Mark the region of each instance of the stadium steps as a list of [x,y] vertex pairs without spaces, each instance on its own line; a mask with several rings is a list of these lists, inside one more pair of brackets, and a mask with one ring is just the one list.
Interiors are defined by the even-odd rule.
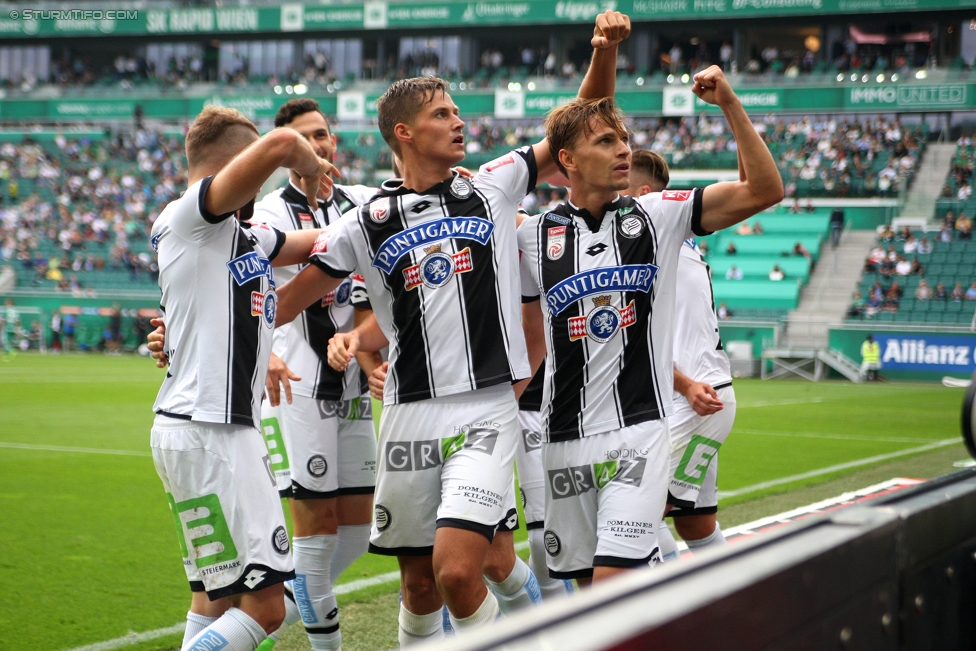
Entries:
[[935,204],[950,170],[956,149],[955,143],[941,143],[928,145],[924,152],[912,187],[908,193],[903,211],[898,219],[899,223],[925,224],[931,220],[935,212]]
[[838,351],[831,349],[822,349],[818,351],[817,358],[822,362],[838,372],[854,383],[859,383],[862,381],[859,366],[852,360]]
[[802,290],[798,307],[787,316],[785,344],[790,347],[826,348],[829,328],[842,323],[844,313],[860,278],[865,256],[875,241],[876,234],[872,231],[849,230],[843,234],[840,245],[835,251],[827,244],[821,248],[820,260],[810,276],[810,281]]

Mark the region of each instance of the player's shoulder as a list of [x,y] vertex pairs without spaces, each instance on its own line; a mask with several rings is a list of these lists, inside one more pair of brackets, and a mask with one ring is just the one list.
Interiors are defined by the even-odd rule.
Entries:
[[498,179],[505,178],[525,173],[527,169],[534,169],[535,162],[534,151],[531,146],[522,146],[482,165],[474,176],[473,181],[477,184],[492,183]]
[[632,199],[636,204],[640,206],[649,213],[655,210],[663,210],[670,206],[678,206],[681,204],[692,202],[695,200],[698,189],[690,189],[688,190],[665,190],[661,192],[648,193],[636,199]]
[[351,206],[361,206],[367,203],[378,194],[379,188],[359,184],[353,185],[335,184],[333,188],[336,198],[341,198],[341,203],[347,203]]

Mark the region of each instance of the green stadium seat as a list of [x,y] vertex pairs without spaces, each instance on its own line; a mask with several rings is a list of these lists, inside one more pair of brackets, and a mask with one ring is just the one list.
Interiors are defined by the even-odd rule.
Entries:
[[946,311],[949,313],[962,313],[964,303],[955,301],[948,301],[946,305]]
[[928,309],[930,313],[936,312],[938,313],[942,313],[946,312],[946,305],[945,301],[939,300],[932,300],[928,302]]
[[883,311],[878,313],[875,318],[876,321],[881,322],[894,322],[894,314],[890,312]]
[[942,323],[942,313],[933,312],[929,312],[925,314],[924,322],[928,323]]
[[909,322],[911,319],[911,313],[904,311],[901,309],[894,314],[894,322]]

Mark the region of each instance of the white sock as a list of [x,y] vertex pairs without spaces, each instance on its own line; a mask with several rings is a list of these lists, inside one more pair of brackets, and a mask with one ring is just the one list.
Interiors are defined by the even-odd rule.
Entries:
[[330,575],[333,582],[337,581],[342,574],[350,565],[367,551],[371,527],[370,523],[361,525],[343,525],[338,527],[338,536],[336,548],[332,558]]
[[573,593],[573,585],[571,580],[555,579],[549,577],[544,544],[544,532],[542,528],[528,530],[530,554],[528,563],[538,583],[544,601],[568,594]]
[[486,625],[496,620],[500,613],[498,601],[490,589],[488,590],[484,601],[474,613],[467,617],[458,619],[451,613],[450,620],[453,628],[459,633],[469,629],[475,628]]
[[501,582],[497,583],[486,579],[488,585],[498,601],[499,610],[503,613],[509,613],[542,602],[542,595],[538,582],[530,569],[520,558],[516,556],[514,566],[508,577]]
[[262,626],[240,609],[232,608],[183,646],[182,651],[211,651],[216,648],[225,651],[254,651],[257,647],[266,637],[266,633]]
[[398,619],[399,623],[398,639],[401,647],[430,640],[444,638],[442,611],[438,610],[432,613],[424,615],[417,615],[408,611],[401,602]]
[[661,521],[658,532],[658,542],[662,558],[664,563],[672,562],[679,560],[679,554],[675,538],[668,527],[666,521]]
[[292,581],[285,582],[285,595],[284,599],[285,609],[285,617],[281,626],[267,637],[277,642],[288,628],[301,620],[299,609],[294,599]]
[[192,612],[188,610],[187,617],[187,622],[184,636],[181,648],[185,648],[188,642],[198,635],[200,632],[215,622],[218,618],[214,617],[210,617]]
[[341,636],[336,598],[333,591],[330,572],[332,559],[337,543],[337,534],[296,537],[293,542],[293,549],[296,577],[292,583],[296,602],[313,651],[329,651],[341,648]]
[[727,543],[717,521],[715,528],[712,534],[705,538],[696,540],[685,539],[688,546],[692,551],[699,551],[705,548],[714,547],[724,547]]

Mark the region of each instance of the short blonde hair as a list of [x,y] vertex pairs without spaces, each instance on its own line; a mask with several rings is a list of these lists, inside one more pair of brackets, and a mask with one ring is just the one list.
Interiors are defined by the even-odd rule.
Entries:
[[197,115],[186,136],[185,146],[188,163],[190,167],[231,158],[244,149],[254,138],[241,138],[242,135],[259,137],[259,131],[253,122],[236,109],[213,105],[208,105]]
[[545,124],[546,135],[551,156],[563,175],[568,174],[559,159],[559,152],[564,149],[570,149],[578,143],[581,138],[591,132],[590,121],[594,117],[615,131],[620,137],[625,137],[628,133],[623,115],[616,106],[612,97],[596,99],[578,99],[551,110],[547,117]]

